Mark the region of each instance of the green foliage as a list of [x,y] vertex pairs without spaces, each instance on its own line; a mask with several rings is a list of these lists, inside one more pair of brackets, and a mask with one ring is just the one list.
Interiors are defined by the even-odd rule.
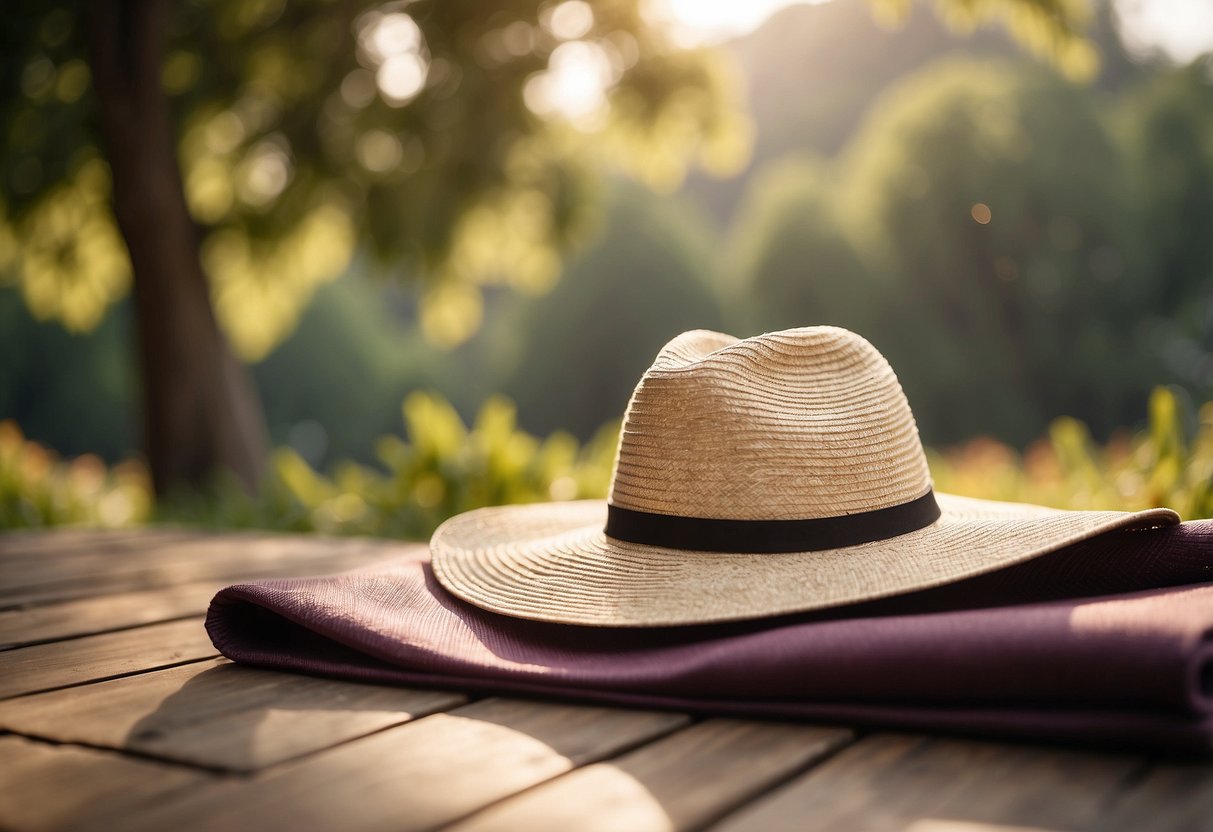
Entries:
[[[290,531],[424,538],[448,516],[486,505],[605,497],[617,442],[618,423],[606,425],[583,447],[567,434],[557,433],[541,440],[516,428],[513,405],[501,398],[488,401],[469,429],[446,401],[432,394],[416,393],[403,406],[405,437],[385,436],[378,443],[379,466],[339,463],[328,476],[317,472],[292,450],[279,449],[261,495],[250,499],[239,487],[218,485],[212,493],[171,500],[157,507],[156,520],[222,529],[254,527]],[[1023,455],[996,440],[981,438],[942,452],[927,451],[937,490],[950,493],[1076,509],[1135,510],[1155,506],[1171,506],[1187,519],[1213,516],[1213,401],[1193,412],[1172,389],[1159,387],[1150,395],[1148,427],[1135,436],[1122,431],[1103,447],[1094,442],[1084,423],[1068,417],[1054,421],[1047,436],[1031,444]],[[139,465],[129,462],[108,470],[91,455],[61,464],[35,443],[24,441],[13,422],[0,422],[0,528],[63,525],[137,525],[148,521],[151,491]]]
[[1100,436],[1135,419],[1151,384],[1176,381],[1206,397],[1212,380],[1204,346],[1213,251],[1201,220],[1213,209],[1209,109],[1213,86],[1194,69],[1161,76],[1124,105],[1126,124],[1114,131],[1102,100],[1046,71],[1003,64],[948,61],[905,80],[877,102],[857,137],[834,164],[794,159],[770,164],[754,181],[735,228],[734,299],[753,316],[748,331],[819,322],[843,323],[866,335],[888,356],[906,388],[929,442],[946,444],[985,433],[1022,446],[1060,413],[1075,413]]
[[[638,0],[599,0],[563,10],[538,0],[373,2],[194,0],[171,5],[161,83],[172,100],[186,198],[203,237],[201,251],[220,319],[244,357],[262,357],[287,334],[316,287],[341,273],[356,250],[371,252],[391,275],[422,278],[435,289],[426,298],[422,324],[434,339],[454,344],[471,334],[479,320],[478,282],[501,282],[540,288],[556,278],[559,251],[584,232],[593,177],[589,154],[603,153],[650,181],[676,183],[689,163],[729,171],[745,160],[748,139],[728,68],[711,52],[675,49],[641,14]],[[6,10],[0,69],[0,178],[0,279],[16,280],[37,317],[59,319],[75,330],[90,329],[129,286],[130,266],[108,205],[110,181],[95,123],[96,93],[89,66],[90,9],[71,2],[39,3],[22,0]],[[604,74],[602,103],[578,121],[552,105],[550,75],[574,57],[579,71]],[[125,20],[127,33],[156,24]],[[156,228],[126,228],[126,234],[156,234]]]
[[[746,159],[750,133],[736,106],[738,81],[717,54],[673,48],[663,31],[647,22],[638,0],[595,0],[559,26],[560,4],[518,0],[485,5],[471,0],[380,2],[196,0],[172,5],[160,82],[173,101],[185,193],[203,237],[202,253],[221,320],[244,357],[261,358],[290,331],[317,286],[341,273],[356,249],[371,251],[394,273],[439,282],[425,298],[422,320],[429,337],[450,345],[468,338],[480,320],[481,298],[471,285],[502,281],[540,289],[557,276],[557,251],[584,233],[594,163],[604,161],[663,187],[676,183],[692,161],[719,172],[735,171]],[[91,329],[130,285],[130,263],[108,207],[110,181],[95,123],[96,103],[88,56],[89,10],[76,3],[21,0],[9,6],[0,47],[0,185],[0,277],[18,283],[37,317],[58,319],[76,331]],[[1025,45],[1078,75],[1090,74],[1094,52],[1081,33],[1090,22],[1089,7],[1079,0],[945,0],[936,7],[952,27],[963,32],[990,21],[1002,22]],[[553,73],[575,54],[583,72],[605,72],[604,106],[569,118],[551,99]],[[897,19],[908,14],[910,0],[879,0],[874,7]]]
[[[449,354],[428,344],[407,320],[409,299],[384,290],[384,285],[358,274],[322,286],[292,335],[253,370],[273,444],[296,446],[313,465],[326,464],[339,458],[372,459],[374,438],[397,427],[399,402],[412,389],[437,388],[463,406],[480,404],[485,393],[465,388],[459,381],[465,377]],[[35,321],[13,287],[0,287],[0,419],[13,419],[34,439],[66,456],[91,452],[112,463],[128,457],[138,446],[137,379],[129,343],[130,311],[127,299],[91,333],[72,334],[56,323]]]
[[[494,391],[518,402],[520,424],[536,434],[562,428],[587,438],[602,420],[620,412],[636,377],[664,341],[682,328],[719,326],[740,335],[797,324],[838,322],[866,335],[889,356],[910,395],[928,443],[945,445],[984,433],[1022,448],[1062,412],[1081,417],[1101,440],[1116,426],[1138,423],[1148,389],[1157,382],[1180,382],[1202,400],[1213,392],[1207,338],[1213,214],[1213,88],[1200,66],[1153,72],[1149,82],[1114,100],[1023,67],[953,62],[910,79],[877,103],[861,137],[839,160],[793,158],[771,164],[751,178],[753,185],[726,238],[684,203],[629,187],[609,189],[597,240],[569,262],[566,278],[545,294],[489,289],[486,325],[479,337],[451,354],[428,348],[414,326],[416,295],[381,294],[380,284],[358,275],[322,288],[296,333],[254,369],[275,444],[294,445],[313,466],[344,458],[371,460],[373,437],[394,428],[396,403],[411,389],[436,389],[468,417]],[[135,434],[133,379],[124,345],[126,311],[113,317],[86,339],[30,322],[12,289],[0,293],[0,411],[0,418],[15,418],[32,437],[68,455],[90,450],[116,461],[130,452]],[[981,226],[971,214],[978,201],[990,207],[992,222]],[[307,435],[325,433],[319,454]]]
[[662,199],[637,187],[618,182],[609,199],[600,241],[572,261],[560,283],[544,296],[515,298],[483,334],[481,349],[501,354],[502,376],[497,389],[517,402],[523,424],[541,433],[563,428],[588,438],[608,416],[622,413],[637,378],[674,333],[692,328],[721,328],[720,303],[708,283],[716,268],[711,258],[712,245],[705,228],[686,203]]
[[[273,444],[293,447],[312,466],[325,467],[338,460],[372,461],[375,437],[396,429],[399,402],[413,389],[435,390],[469,419],[489,395],[500,391],[517,402],[521,426],[540,435],[563,428],[587,440],[607,418],[621,413],[636,379],[675,329],[722,326],[720,304],[708,283],[717,266],[710,261],[708,232],[684,203],[617,181],[606,201],[600,240],[571,261],[565,278],[548,293],[536,296],[499,290],[490,294],[490,322],[472,342],[452,352],[427,344],[414,322],[416,294],[356,273],[322,287],[293,334],[253,369]],[[136,448],[135,391],[123,329],[127,322],[125,308],[92,333],[74,336],[31,319],[13,290],[0,289],[0,345],[15,361],[0,363],[0,418],[16,418],[31,436],[67,454],[93,450],[109,461],[122,460]]]
[[837,186],[824,162],[794,156],[765,167],[755,180],[732,230],[732,267],[725,279],[734,332],[768,331],[820,323],[843,326],[861,333],[876,333],[880,305],[872,301],[885,289],[865,265],[838,214],[838,206],[832,198]]
[[[1098,57],[1091,45],[1082,35],[1092,16],[1092,5],[1086,0],[1032,0],[1028,3],[1017,0],[953,0],[936,4],[939,13],[950,26],[960,31],[972,31],[985,22],[999,21],[1025,46],[1039,55],[1052,59],[1059,69],[1074,79],[1090,79],[1098,68]],[[874,7],[888,19],[897,20],[908,14],[912,0],[874,0]]]
[[[1213,81],[1206,63],[1198,61],[1189,66],[1156,74],[1130,92],[1116,112],[1118,133],[1131,161],[1128,176],[1132,197],[1126,209],[1145,241],[1144,266],[1151,277],[1151,289],[1161,312],[1177,324],[1180,337],[1199,341],[1207,324],[1208,285],[1213,275],[1213,164]],[[1184,360],[1175,362],[1188,383],[1209,383],[1197,369],[1202,363],[1185,354]]]
[[[898,25],[891,26],[874,19],[869,0],[832,0],[815,4],[793,4],[773,14],[760,28],[732,43],[746,79],[749,105],[756,125],[751,172],[790,154],[812,153],[831,156],[843,150],[875,102],[887,90],[919,70],[946,57],[994,57],[1027,64],[1032,62],[1000,26],[958,30],[943,23],[930,3],[915,3]],[[1133,61],[1121,41],[1112,2],[1092,2],[1094,16],[1085,34],[1099,51],[1100,73],[1086,88],[1094,93],[1115,93],[1151,69]],[[697,176],[689,183],[698,201],[723,220],[733,214],[748,183],[745,177],[715,182]]]
[[136,425],[134,368],[127,342],[129,319],[127,308],[118,310],[90,334],[72,334],[56,323],[35,321],[14,288],[0,287],[0,419],[13,419],[34,439],[68,456],[92,452],[112,462],[126,457],[134,446]]
[[481,506],[606,496],[618,429],[610,424],[583,447],[567,433],[555,433],[541,440],[516,428],[514,406],[500,397],[488,400],[469,429],[448,402],[433,394],[414,393],[403,402],[405,437],[383,436],[377,444],[378,468],[343,461],[327,476],[320,474],[289,448],[276,451],[268,479],[259,498],[249,498],[238,488],[219,486],[212,494],[171,500],[157,510],[161,519],[223,528],[249,527],[417,538],[426,536],[447,517]]
[[[413,322],[419,297],[440,291],[429,287],[383,296],[355,260],[356,278],[321,287],[295,333],[254,369],[275,444],[294,446],[311,466],[326,468],[336,459],[374,460],[373,437],[395,429],[397,404],[410,389],[435,389],[469,417],[490,392],[503,391],[518,402],[520,425],[540,435],[561,426],[587,438],[603,418],[620,412],[633,382],[661,343],[681,328],[720,326],[739,335],[796,324],[836,322],[866,334],[889,356],[907,388],[929,443],[946,444],[984,433],[1022,448],[1065,411],[1083,419],[1101,440],[1117,425],[1137,424],[1150,385],[1176,380],[1203,400],[1213,389],[1207,334],[1213,234],[1213,92],[1205,62],[1179,69],[1133,66],[1137,87],[1076,88],[1023,66],[952,64],[909,79],[875,103],[861,137],[836,160],[799,155],[759,170],[726,238],[685,205],[635,189],[610,189],[599,239],[571,261],[565,280],[546,293],[487,287],[483,336],[448,354],[426,347]],[[737,46],[751,79],[763,157],[801,146],[828,154],[842,148],[878,89],[945,48],[1008,52],[987,33],[952,43],[927,14],[916,12],[902,29],[874,35],[865,3],[839,1],[789,9]],[[87,337],[30,320],[14,288],[0,291],[0,418],[13,418],[36,440],[68,456],[92,450],[111,462],[129,455],[137,436],[135,379],[125,344],[130,314],[124,302]],[[84,113],[60,100],[80,81],[57,13],[44,31],[46,64],[17,47],[3,53],[7,81],[66,118]],[[76,142],[89,125],[64,120],[56,131],[32,133],[49,150],[36,154],[13,109],[4,197],[10,220],[34,176],[55,177],[56,142]],[[465,291],[442,289],[453,330],[480,312],[480,288]],[[39,304],[88,304],[105,294],[87,281],[66,293],[35,292]],[[46,233],[75,232],[78,211],[69,188],[58,200]],[[231,118],[217,115],[193,139],[222,140]],[[48,244],[47,251],[95,271],[96,261]],[[980,226],[970,212],[978,200],[990,205],[993,222]],[[1104,56],[1122,54],[1116,38],[1099,36]],[[172,60],[170,76],[189,77],[189,59]],[[722,289],[720,303],[703,284]]]
[[25,439],[14,421],[0,421],[0,529],[74,525],[101,527],[122,527],[146,522],[151,506],[150,483],[140,464],[130,462],[109,468],[95,455],[85,454],[65,463],[40,444]]
[[854,148],[848,189],[854,221],[867,232],[865,249],[875,269],[889,276],[894,292],[879,341],[904,378],[912,400],[925,403],[919,415],[937,439],[953,440],[985,430],[1019,442],[1056,412],[1084,412],[1101,432],[1130,420],[1145,392],[1140,380],[1151,377],[1134,332],[1151,292],[1140,268],[1123,179],[1110,174],[1123,168],[1123,159],[1087,95],[1045,72],[1026,73],[998,65],[944,64],[911,79],[872,116]]
[[[1022,456],[1007,446],[990,439],[977,439],[948,452],[928,454],[936,486],[941,491],[993,499],[1035,503],[1063,508],[1133,510],[1159,506],[1173,507],[1186,519],[1213,517],[1213,401],[1205,404],[1193,415],[1172,388],[1158,387],[1150,394],[1148,427],[1135,436],[1120,431],[1104,446],[1094,443],[1085,424],[1069,417],[1055,420],[1047,437],[1032,444]],[[1195,429],[1186,428],[1185,421],[1196,421]]]
[[399,403],[410,390],[436,388],[453,398],[466,399],[455,383],[460,375],[452,366],[451,356],[427,343],[414,326],[407,325],[391,308],[392,302],[405,303],[394,288],[355,274],[322,287],[291,336],[253,369],[273,444],[295,446],[313,466],[344,458],[371,459],[374,437],[397,428]]

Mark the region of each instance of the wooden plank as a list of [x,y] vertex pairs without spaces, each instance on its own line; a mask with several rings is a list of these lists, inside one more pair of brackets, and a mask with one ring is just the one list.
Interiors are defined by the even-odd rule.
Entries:
[[11,561],[27,558],[44,558],[87,551],[112,550],[157,546],[168,542],[206,534],[196,529],[167,526],[147,526],[127,529],[58,528],[18,530],[0,532],[0,560]]
[[701,828],[853,739],[853,733],[844,729],[736,720],[711,720],[683,730],[611,761],[582,768],[494,805],[451,828],[464,832],[525,829],[534,832],[630,830],[634,832],[669,832]]
[[152,590],[116,594],[0,612],[0,651],[21,646],[113,631],[203,614],[213,596],[224,584],[220,582],[206,581]]
[[[270,828],[305,830],[415,830],[435,828],[576,767],[608,757],[682,726],[689,718],[675,714],[494,699],[478,702],[450,713],[433,715],[270,770],[250,781],[223,783],[183,795],[139,816],[121,818],[121,827],[127,830]],[[93,827],[103,829],[107,825],[99,820]]]
[[1139,832],[1144,829],[1153,832],[1213,832],[1213,764],[1193,762],[1158,764],[1147,770],[1142,777],[1115,797],[1107,812],[1094,827],[1109,832]]
[[125,531],[83,531],[71,536],[70,545],[63,545],[62,537],[73,534],[67,531],[48,531],[29,535],[23,545],[13,545],[13,535],[0,535],[0,568],[5,576],[35,581],[47,576],[53,577],[65,571],[101,573],[112,567],[115,559],[147,565],[163,560],[163,552],[174,552],[177,558],[196,558],[217,541],[246,544],[254,544],[261,541],[286,540],[334,542],[340,547],[356,546],[369,539],[350,537],[329,538],[322,536],[294,535],[251,530],[216,533],[197,529],[162,529],[149,528]]
[[965,821],[929,819],[915,822],[905,828],[904,832],[1070,832],[1070,830],[1050,830],[1039,827],[1012,826],[1008,825]]
[[425,715],[465,704],[465,695],[354,683],[250,668],[215,660],[12,700],[0,704],[0,728],[61,742],[73,742],[130,751],[174,761],[222,769],[251,771],[344,742]]
[[59,747],[11,736],[0,737],[0,829],[18,832],[75,828],[101,815],[119,817],[147,809],[160,801],[205,785],[211,779],[203,773],[183,768],[163,766],[115,754],[72,747]]
[[225,534],[196,536],[152,546],[130,545],[109,550],[13,562],[0,557],[0,605],[6,607],[160,587],[201,580],[231,580],[261,576],[319,573],[341,570],[409,554],[418,545],[354,538],[325,538],[296,535]]
[[227,582],[265,577],[329,573],[411,555],[426,544],[412,544],[357,538],[329,538],[300,535],[239,534],[195,535],[150,546],[127,543],[107,550],[87,551],[45,558],[0,558],[0,608],[18,608],[26,605],[145,590],[207,580]]
[[863,829],[868,832],[899,831],[918,823],[919,830],[943,822],[1066,830],[1090,828],[1117,789],[1141,763],[1139,758],[1036,747],[899,735],[879,735],[867,738],[725,819],[717,832],[742,832],[746,830]]
[[205,539],[209,536],[199,532],[145,530],[142,534],[134,531],[122,533],[97,531],[73,535],[73,546],[56,545],[66,532],[47,532],[31,536],[25,546],[12,546],[10,535],[0,536],[0,590],[5,598],[23,588],[80,575],[101,576],[108,571],[134,563],[155,564],[163,560],[161,553],[179,546],[189,551],[185,544]]
[[36,645],[0,652],[0,699],[125,675],[211,657],[217,654],[203,626],[201,617],[48,644]]

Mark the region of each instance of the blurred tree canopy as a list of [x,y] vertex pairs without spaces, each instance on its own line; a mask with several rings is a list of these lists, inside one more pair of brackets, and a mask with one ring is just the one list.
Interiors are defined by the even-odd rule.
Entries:
[[[594,171],[605,162],[652,185],[671,186],[693,162],[724,173],[744,162],[750,137],[733,76],[713,52],[672,48],[664,32],[643,15],[640,0],[510,0],[487,7],[469,0],[345,0],[192,0],[102,0],[88,5],[20,0],[8,6],[0,56],[0,183],[0,276],[17,282],[32,312],[80,331],[96,325],[108,307],[132,288],[147,453],[157,491],[201,482],[222,467],[255,486],[265,457],[265,419],[241,358],[261,358],[289,332],[318,285],[343,272],[356,252],[373,259],[381,273],[421,281],[420,323],[431,340],[454,345],[468,337],[481,320],[482,286],[504,284],[540,291],[556,279],[561,251],[584,236],[593,203]],[[1084,0],[945,0],[937,6],[954,27],[999,19],[1024,43],[1076,76],[1091,74],[1095,53],[1081,33],[1091,16]],[[873,3],[892,18],[906,13],[909,0]]]
[[369,252],[394,273],[417,276],[432,283],[421,317],[431,336],[452,343],[466,337],[479,318],[478,282],[550,283],[559,271],[556,251],[578,235],[588,203],[584,134],[595,133],[597,151],[652,182],[675,182],[690,161],[725,170],[744,160],[748,136],[722,65],[701,51],[675,49],[641,16],[637,0],[477,3],[464,0],[397,2],[109,0],[81,6],[25,0],[6,9],[0,120],[7,137],[0,149],[0,181],[4,181],[0,258],[36,314],[87,329],[133,282],[150,462],[157,489],[200,481],[222,466],[255,485],[264,455],[264,429],[252,386],[215,323],[217,319],[242,356],[261,357],[287,333],[317,284],[342,272],[356,248]]
[[10,287],[0,287],[0,376],[0,414],[22,426],[31,426],[39,439],[67,457],[91,452],[113,463],[126,457],[135,446],[134,376],[129,343],[129,304],[123,302],[90,333],[74,334],[55,323],[34,320],[19,293]]
[[1213,381],[1213,250],[1212,84],[1202,65],[1160,72],[1113,106],[1047,70],[1004,63],[953,61],[927,68],[893,88],[875,104],[860,132],[833,166],[797,161],[773,162],[755,182],[738,222],[738,237],[747,242],[734,277],[750,296],[757,330],[802,323],[853,322],[886,353],[903,381],[927,440],[946,444],[983,432],[1024,444],[1058,414],[1080,414],[1100,436],[1131,421],[1153,383],[1179,381],[1203,396]]
[[634,185],[619,182],[608,196],[602,233],[592,246],[571,261],[564,277],[554,289],[538,298],[518,297],[484,333],[483,346],[514,353],[501,374],[498,389],[515,400],[528,428],[542,434],[562,428],[586,439],[627,403],[636,381],[672,333],[695,328],[722,327],[720,304],[707,278],[714,270],[711,238],[691,207],[678,200],[662,199]]
[[1168,352],[1173,366],[1185,384],[1208,388],[1213,385],[1213,300],[1208,289],[1213,281],[1213,83],[1207,62],[1199,62],[1149,78],[1129,95],[1116,112],[1118,133],[1133,163],[1129,171],[1131,195],[1129,210],[1143,240],[1143,267],[1152,277],[1152,289],[1161,305],[1151,311],[1179,326]]
[[723,288],[732,312],[730,326],[738,332],[766,331],[826,322],[862,333],[875,333],[880,317],[879,293],[887,288],[864,263],[834,197],[839,184],[827,163],[814,157],[793,156],[765,166],[754,180],[731,231],[731,257]]
[[874,114],[855,146],[848,193],[856,223],[878,229],[865,248],[876,269],[889,278],[899,299],[880,334],[933,411],[918,415],[943,435],[959,440],[976,424],[1005,437],[1019,426],[1047,422],[1048,414],[1030,412],[1042,402],[1069,414],[1082,407],[1100,412],[1099,431],[1129,420],[1149,388],[1135,389],[1145,374],[1131,371],[1139,359],[1132,330],[1152,287],[1140,264],[1123,179],[1108,174],[1122,167],[1121,156],[1087,96],[1054,75],[961,63],[921,74]]
[[292,446],[311,466],[346,458],[368,458],[371,438],[392,431],[399,423],[399,404],[410,390],[439,387],[444,377],[455,372],[450,354],[428,343],[414,327],[407,327],[385,302],[381,283],[364,275],[353,274],[320,287],[290,337],[252,370],[263,400],[271,439],[275,446]]
[[[1210,265],[1198,256],[1170,257],[1164,292],[1161,241],[1169,238],[1183,251],[1202,252],[1210,221],[1195,210],[1209,194],[1206,162],[1210,84],[1198,67],[1153,72],[1140,87],[1110,98],[1082,86],[1071,91],[1095,103],[1096,119],[1119,150],[1102,194],[1117,193],[1117,211],[1127,212],[1121,249],[1139,252],[1120,278],[1147,288],[1109,357],[1079,376],[1066,366],[1071,354],[1031,353],[1035,374],[1061,373],[1067,388],[1016,389],[1021,399],[1008,397],[1002,359],[992,345],[1005,337],[1001,329],[957,331],[930,311],[912,326],[902,319],[911,287],[940,277],[884,262],[918,257],[926,244],[910,233],[886,241],[885,226],[848,207],[856,170],[873,170],[858,145],[837,164],[826,158],[787,158],[759,172],[727,238],[728,257],[720,257],[717,230],[678,200],[633,187],[611,188],[596,240],[570,261],[568,273],[549,295],[496,290],[486,293],[486,325],[471,342],[449,353],[427,344],[415,328],[413,288],[385,292],[380,282],[359,273],[320,288],[292,336],[253,369],[275,443],[291,445],[313,466],[345,458],[373,460],[372,438],[396,424],[399,400],[412,388],[440,390],[469,419],[491,392],[504,390],[519,398],[519,423],[532,432],[564,425],[586,439],[601,420],[618,413],[637,374],[672,328],[717,325],[739,335],[791,325],[840,322],[868,335],[886,351],[910,393],[926,439],[943,444],[980,433],[1022,445],[1062,412],[1091,421],[1101,440],[1112,427],[1140,420],[1142,393],[1161,381],[1179,381],[1200,400],[1213,393],[1209,357]],[[14,416],[32,437],[70,454],[91,449],[116,462],[133,448],[132,375],[125,365],[130,312],[124,300],[93,334],[78,337],[30,320],[14,288],[0,290],[0,354],[13,357],[0,368],[0,416]],[[948,239],[964,242],[963,231],[988,235],[1010,216],[994,202],[987,227],[975,222],[971,204],[961,204],[959,220],[929,203],[949,197],[943,182],[905,209],[939,215]],[[1114,284],[1062,330],[1075,337],[1123,303]],[[1052,179],[1026,174],[1044,205],[1055,205],[1074,182],[1065,174]],[[1165,131],[1148,148],[1139,138],[1161,110],[1187,140],[1172,140]],[[1101,387],[1109,381],[1136,412],[1112,413]],[[983,65],[979,71],[999,77],[1039,71],[1021,66]],[[1089,105],[1054,113],[1059,123],[1072,119],[1091,125]],[[928,79],[968,74],[968,65],[926,68]],[[555,297],[603,315],[560,316]],[[895,90],[873,111],[873,118],[897,126],[886,116],[899,94]],[[1011,86],[1023,93],[1052,81],[1034,76]],[[1009,410],[996,416],[973,404],[989,398]],[[1083,269],[1064,245],[1056,254],[1068,268]],[[926,341],[947,346],[935,359],[920,354]],[[1016,302],[1026,315],[1041,315],[1026,294]],[[577,370],[563,355],[576,355],[594,372]],[[1157,175],[1170,166],[1193,171],[1178,177]],[[962,259],[963,268],[988,269],[992,264]],[[935,137],[947,147],[968,133]],[[608,326],[617,314],[628,314],[629,325]],[[1033,248],[1035,258],[1051,259],[1052,249]],[[871,140],[863,145],[880,154],[883,143]],[[970,379],[966,388],[941,370]],[[1114,262],[1102,255],[1093,261],[1104,269]],[[646,279],[670,290],[648,292]],[[1141,220],[1150,215],[1168,237]],[[561,326],[547,316],[585,324]],[[613,282],[620,286],[620,297],[607,296]],[[922,90],[908,78],[902,90]]]
[[[756,129],[748,176],[716,180],[692,173],[688,188],[697,201],[725,222],[735,214],[748,182],[764,165],[792,153],[815,152],[829,157],[839,153],[861,125],[878,94],[943,56],[995,58],[1027,62],[1033,60],[1002,25],[947,25],[930,3],[905,4],[893,27],[873,20],[871,0],[832,0],[812,5],[792,5],[777,12],[755,31],[731,44],[746,80],[745,89]],[[1112,0],[1091,0],[1089,9],[1076,9],[1087,42],[1078,48],[1087,56],[1093,46],[1098,58],[1098,74],[1083,83],[1100,92],[1117,93],[1148,69],[1130,57],[1119,35]],[[997,17],[1000,4],[990,2],[985,9]],[[1078,63],[1090,70],[1091,65],[1083,59]]]

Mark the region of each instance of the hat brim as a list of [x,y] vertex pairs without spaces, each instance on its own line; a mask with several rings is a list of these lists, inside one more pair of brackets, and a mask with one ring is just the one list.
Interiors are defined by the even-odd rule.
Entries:
[[1180,517],[1168,508],[1136,512],[1073,511],[936,494],[943,515],[932,525],[900,536],[841,549],[771,554],[696,552],[627,543],[605,536],[606,501],[598,500],[495,507],[471,511],[448,520],[432,535],[432,565],[439,582],[452,594],[479,607],[513,617],[566,624],[621,627],[689,625],[760,618],[822,609],[925,589],[1004,568],[1112,530],[1174,525]]

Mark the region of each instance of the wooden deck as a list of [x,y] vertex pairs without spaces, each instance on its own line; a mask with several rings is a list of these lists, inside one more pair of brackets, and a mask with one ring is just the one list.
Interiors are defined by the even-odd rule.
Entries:
[[695,719],[685,715],[348,683],[240,667],[218,658],[201,625],[212,592],[228,582],[257,577],[327,573],[398,556],[409,544],[269,535],[215,535],[159,530],[121,533],[65,532],[0,536],[0,811],[0,829],[555,830],[906,830],[938,832],[969,830],[1213,830],[1213,765],[906,734],[867,733],[842,727],[726,719]]

